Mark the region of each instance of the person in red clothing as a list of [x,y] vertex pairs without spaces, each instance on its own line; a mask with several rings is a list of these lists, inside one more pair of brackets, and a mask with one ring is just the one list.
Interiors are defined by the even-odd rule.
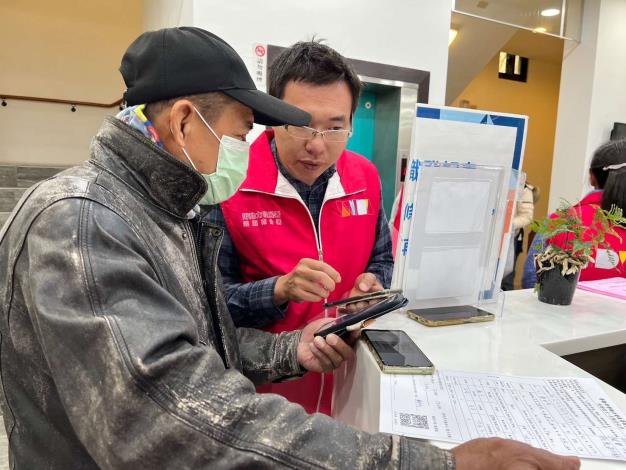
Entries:
[[[589,172],[589,181],[594,190],[588,194],[577,204],[573,208],[578,214],[590,234],[593,232],[594,215],[599,208],[610,210],[612,206],[620,207],[626,214],[626,140],[608,142],[601,146],[595,151],[591,161]],[[581,271],[580,280],[585,281],[616,277],[626,277],[626,229],[617,226],[616,231],[621,239],[608,234],[606,241],[609,247],[600,248],[592,254],[594,261]],[[537,249],[533,247],[529,252],[525,266],[523,284],[524,288],[532,287],[536,279],[533,259]],[[551,239],[549,243],[556,246],[563,247],[567,245],[567,234],[562,234]],[[537,246],[537,237],[532,245]]]
[[[352,118],[358,103],[362,83],[352,68],[342,56],[326,45],[310,41],[298,43],[282,52],[271,65],[268,78],[270,94],[313,115],[310,127],[282,126],[265,131],[251,146],[247,178],[233,197],[211,210],[212,222],[224,227],[224,239],[219,258],[229,309],[236,325],[261,328],[276,333],[295,330],[317,318],[336,315],[335,309],[324,309],[323,302],[380,290],[390,286],[393,268],[390,234],[381,199],[381,184],[376,167],[363,157],[345,149],[352,130]],[[309,412],[331,413],[332,375],[309,374],[297,380],[260,387],[259,391],[278,393],[302,406]]]

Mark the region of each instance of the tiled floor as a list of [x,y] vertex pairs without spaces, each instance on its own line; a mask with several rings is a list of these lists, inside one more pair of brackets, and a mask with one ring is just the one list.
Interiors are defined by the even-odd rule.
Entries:
[[39,181],[48,178],[61,171],[66,168],[60,167],[23,166],[0,165],[0,187],[27,188]]
[[9,165],[0,165],[0,228],[3,226],[13,208],[27,188],[39,181],[48,178],[65,169],[61,167],[24,166]]

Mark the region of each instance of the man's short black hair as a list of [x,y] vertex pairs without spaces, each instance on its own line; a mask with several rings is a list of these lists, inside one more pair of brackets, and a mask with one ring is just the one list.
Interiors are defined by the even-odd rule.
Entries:
[[352,116],[356,110],[362,86],[361,82],[354,70],[343,56],[333,49],[315,40],[299,42],[281,52],[271,65],[268,76],[269,82],[269,94],[282,100],[287,83],[294,81],[317,85],[326,85],[342,81],[348,85],[352,96]]
[[191,101],[209,124],[212,124],[220,117],[226,106],[235,102],[235,100],[220,92],[211,92],[207,93],[185,96],[149,103],[147,103],[144,112],[147,118],[153,121],[160,113],[174,105],[174,102],[185,99]]

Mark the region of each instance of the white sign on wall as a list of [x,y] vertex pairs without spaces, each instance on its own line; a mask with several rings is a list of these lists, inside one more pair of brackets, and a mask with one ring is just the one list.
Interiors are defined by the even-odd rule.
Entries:
[[[268,48],[267,44],[259,43],[253,43],[251,47],[248,56],[249,64],[248,62],[249,71],[254,81],[256,88],[262,91],[267,91],[267,60]],[[247,142],[254,142],[265,129],[265,126],[254,124],[253,128],[247,136]]]
[[252,54],[253,66],[252,76],[258,89],[263,91],[267,90],[267,51],[268,49],[266,44],[255,43],[253,46]]

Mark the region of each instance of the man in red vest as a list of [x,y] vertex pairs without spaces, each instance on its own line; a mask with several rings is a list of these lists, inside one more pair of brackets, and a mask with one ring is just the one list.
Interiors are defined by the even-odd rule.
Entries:
[[[219,263],[224,280],[230,312],[236,325],[258,327],[274,332],[293,331],[324,315],[335,316],[335,311],[324,311],[324,302],[383,289],[390,285],[393,265],[389,227],[382,207],[380,179],[375,166],[365,158],[345,149],[352,130],[352,117],[357,106],[361,87],[359,78],[343,57],[325,45],[313,41],[298,43],[286,50],[274,61],[269,74],[269,93],[312,114],[311,127],[281,126],[266,131],[252,144],[247,178],[234,196],[212,212],[212,219],[226,228]],[[278,393],[304,406],[308,412],[318,411],[330,414],[333,375],[307,374],[299,380],[261,387],[260,391]]]

